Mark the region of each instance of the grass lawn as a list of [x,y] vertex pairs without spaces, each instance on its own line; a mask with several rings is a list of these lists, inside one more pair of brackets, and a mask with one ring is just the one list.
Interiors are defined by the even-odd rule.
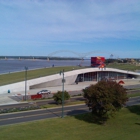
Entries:
[[[56,67],[46,68],[33,70],[29,70],[27,73],[27,78],[28,80],[31,79],[37,78],[50,75],[57,74],[64,69],[66,71],[70,71],[74,69],[80,69],[85,67],[68,66],[66,67]],[[0,75],[0,85],[4,85],[13,83],[23,81],[25,80],[25,73],[24,71],[22,72],[11,73]]]
[[[69,102],[64,104],[64,106],[76,105],[81,104],[85,104],[85,101],[77,101],[73,102]],[[47,105],[43,105],[41,106],[42,110],[44,108],[46,108],[59,107],[63,106],[60,104],[61,105],[53,104],[45,104]]]
[[132,93],[134,94],[129,94],[126,96],[131,97],[135,97],[140,96],[140,93]]
[[135,64],[129,64],[125,63],[127,64],[121,63],[111,63],[108,65],[106,66],[110,68],[115,68],[124,70],[135,71],[136,70],[140,70],[140,66],[136,66]]
[[138,106],[133,106],[128,108],[124,108],[119,112],[116,114],[115,118],[111,118],[106,124],[107,125],[102,125],[96,124],[91,121],[91,115],[89,114],[85,114],[73,116],[68,116],[62,119],[62,118],[47,119],[45,120],[37,121],[26,123],[19,124],[6,126],[0,126],[0,139],[3,140],[139,140],[140,138],[140,105],[136,105]]
[[[82,69],[87,67],[70,66],[66,66],[68,67],[53,67],[40,69],[34,70],[29,70],[27,73],[27,78],[28,80],[31,79],[37,78],[50,75],[56,74],[60,72],[60,71],[64,69],[66,71],[70,71],[74,69]],[[9,84],[17,82],[24,81],[25,79],[25,71],[23,71],[21,72],[12,73],[4,74],[0,75],[0,86],[3,85]],[[120,69],[133,71],[138,70],[140,70],[140,66],[136,66],[133,64],[125,64],[113,63],[106,66],[108,67]]]

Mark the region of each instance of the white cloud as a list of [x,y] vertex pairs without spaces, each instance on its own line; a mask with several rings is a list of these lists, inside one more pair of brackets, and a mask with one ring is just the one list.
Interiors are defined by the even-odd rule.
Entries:
[[[82,44],[91,43],[102,40],[110,39],[110,40],[114,39],[119,40],[117,39],[139,40],[140,36],[140,2],[139,0],[0,0],[0,33],[0,45],[21,46],[31,46],[40,47],[49,46],[53,47],[58,48],[58,46],[79,46]],[[97,50],[95,46],[96,51]]]
[[88,1],[90,0],[84,1],[77,1],[73,0],[71,1],[67,0],[65,1],[57,0],[59,1],[47,0],[42,1],[36,0],[15,0],[11,1],[0,1],[4,5],[1,6],[3,10],[0,17],[2,23],[0,23],[3,36],[7,33],[9,37],[26,38],[26,37],[31,38],[36,38],[40,37],[45,38],[49,40],[81,40],[89,38],[130,38],[139,38],[140,36],[138,33],[140,30],[140,17],[139,19],[140,13],[140,2],[137,0],[129,1],[131,0],[126,0],[120,1],[116,0],[110,1],[111,0],[101,1],[94,0]]

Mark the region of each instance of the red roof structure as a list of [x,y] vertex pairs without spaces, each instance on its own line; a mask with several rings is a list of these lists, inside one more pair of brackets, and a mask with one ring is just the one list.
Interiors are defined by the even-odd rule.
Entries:
[[124,81],[121,80],[117,83],[120,84],[125,84]]

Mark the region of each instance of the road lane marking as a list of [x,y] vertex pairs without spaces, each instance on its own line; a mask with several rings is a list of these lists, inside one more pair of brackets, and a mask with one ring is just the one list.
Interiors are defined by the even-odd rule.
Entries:
[[[44,115],[53,114],[61,113],[63,111],[59,110],[61,111],[54,111],[48,110],[49,112],[38,114],[31,115],[25,116],[14,117],[8,118],[0,119],[0,122],[6,120],[11,120],[23,118],[27,118],[36,116],[40,116]],[[71,109],[67,109],[69,110],[65,109],[64,108],[64,112],[71,111],[73,110]],[[84,107],[80,108],[77,109],[80,110],[87,109],[87,107],[82,108]],[[75,108],[75,110],[76,110],[76,109]]]

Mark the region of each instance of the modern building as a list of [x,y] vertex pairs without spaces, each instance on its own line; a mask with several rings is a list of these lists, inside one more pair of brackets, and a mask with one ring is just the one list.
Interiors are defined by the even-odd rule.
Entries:
[[[84,68],[86,69],[72,70],[74,71],[65,72],[64,74],[65,80],[65,84],[69,85],[74,84],[78,84],[79,82],[92,81],[99,81],[103,79],[110,80],[128,79],[130,80],[134,79],[139,80],[140,78],[140,73],[123,70],[116,69],[110,68]],[[62,75],[58,74],[42,77],[34,79],[28,80],[26,84],[27,84],[26,86],[27,90],[32,89],[42,88],[60,86],[58,85],[62,85]],[[25,91],[25,81],[20,82],[7,85],[1,86],[0,89],[0,94],[7,93],[8,91],[12,92],[16,92]]]

